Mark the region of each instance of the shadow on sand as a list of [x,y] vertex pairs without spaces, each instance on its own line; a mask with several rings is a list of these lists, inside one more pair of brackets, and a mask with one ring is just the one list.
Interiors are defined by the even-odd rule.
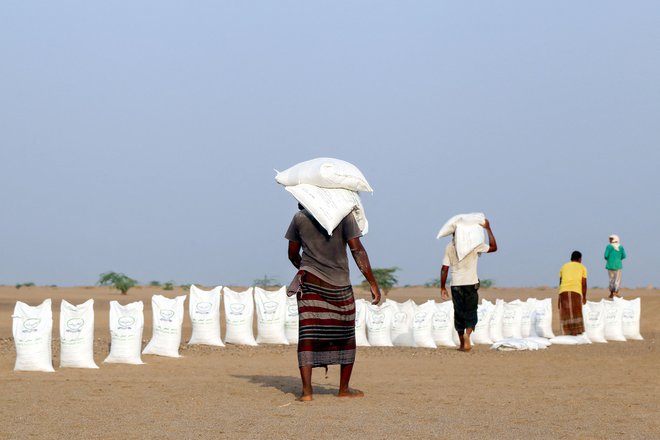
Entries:
[[[286,394],[291,394],[295,396],[299,395],[301,391],[301,381],[299,377],[285,376],[259,375],[233,375],[233,377],[245,380],[253,384],[259,385],[263,387],[276,389]],[[314,394],[331,394],[336,395],[338,391],[338,386],[335,387],[317,383],[312,381]]]

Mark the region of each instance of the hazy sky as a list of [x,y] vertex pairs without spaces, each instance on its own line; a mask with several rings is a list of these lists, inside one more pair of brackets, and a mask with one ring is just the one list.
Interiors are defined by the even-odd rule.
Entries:
[[[582,250],[592,286],[608,283],[602,255],[610,233],[618,233],[629,255],[623,274],[623,286],[660,285],[659,249],[660,187],[656,178],[660,162],[660,1],[518,2],[367,1],[159,2],[3,2],[0,6],[0,192],[0,283],[93,284],[104,270],[122,271],[146,283],[151,280],[245,285],[266,274],[287,283],[293,274],[283,237],[297,204],[274,180],[274,171],[317,156],[339,157],[358,165],[376,191],[363,197],[371,231],[363,240],[374,267],[399,266],[401,284],[423,283],[438,275],[446,240],[434,239],[444,220],[459,212],[484,211],[489,216],[501,250],[480,260],[480,275],[502,286],[556,285],[559,268],[575,249]],[[353,281],[362,280],[353,264]]]

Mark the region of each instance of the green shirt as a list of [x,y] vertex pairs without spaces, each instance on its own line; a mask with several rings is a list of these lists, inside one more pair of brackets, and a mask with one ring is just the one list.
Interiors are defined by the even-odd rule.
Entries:
[[623,246],[619,246],[618,252],[610,243],[606,249],[604,255],[605,260],[607,261],[606,266],[606,270],[621,270],[623,266],[622,265],[622,260],[626,258],[626,254]]

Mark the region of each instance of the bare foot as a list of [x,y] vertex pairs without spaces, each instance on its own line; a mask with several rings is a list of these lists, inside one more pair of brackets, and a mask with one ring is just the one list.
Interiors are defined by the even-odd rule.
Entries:
[[461,347],[457,349],[457,351],[466,352],[467,352],[471,351],[472,347],[470,346],[464,346],[466,347]]
[[302,402],[306,402],[314,400],[313,399],[313,395],[311,394],[309,394],[307,395],[304,394],[296,398],[296,401]]
[[344,398],[351,398],[364,397],[364,393],[360,390],[354,389],[349,389],[348,391],[344,391],[344,392],[340,391],[337,395],[337,397]]

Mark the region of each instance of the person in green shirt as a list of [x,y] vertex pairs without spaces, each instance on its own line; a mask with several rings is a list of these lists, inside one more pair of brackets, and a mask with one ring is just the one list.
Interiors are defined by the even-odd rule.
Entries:
[[609,289],[610,293],[609,298],[620,297],[619,291],[621,282],[622,266],[622,260],[626,258],[626,253],[624,248],[620,244],[618,235],[611,235],[609,238],[609,243],[605,250],[604,257],[606,261],[606,268],[608,272],[609,280]]

